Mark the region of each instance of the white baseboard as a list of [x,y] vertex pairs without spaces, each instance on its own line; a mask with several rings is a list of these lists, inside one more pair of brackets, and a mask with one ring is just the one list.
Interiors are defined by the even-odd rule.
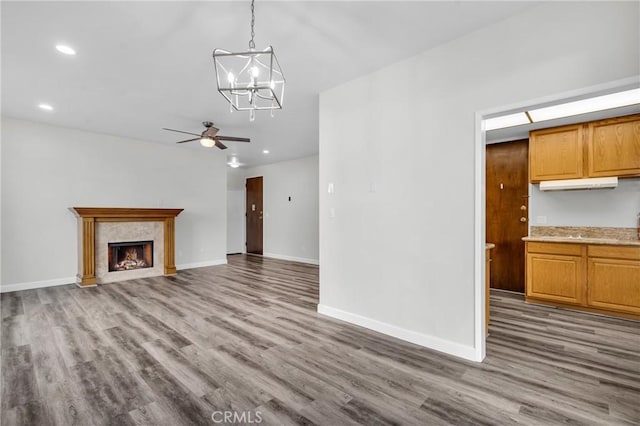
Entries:
[[263,257],[273,258],[275,259],[286,260],[304,263],[316,265],[319,265],[319,260],[315,259],[303,258],[285,255],[276,254],[272,253],[265,253],[264,252]]
[[[5,293],[9,292],[25,290],[71,284],[76,284],[76,277],[71,277],[69,278],[64,278],[49,280],[29,282],[4,285],[4,284],[0,286],[0,293]],[[210,261],[191,263],[179,265],[175,266],[179,270],[188,269],[227,264],[226,258],[224,259],[218,259]]]
[[218,259],[207,261],[191,263],[176,265],[176,269],[179,270],[198,268],[212,266],[222,265],[227,264],[227,259],[226,258],[222,259]]
[[76,277],[54,279],[50,280],[38,281],[21,283],[2,285],[0,287],[0,292],[3,293],[26,290],[56,286],[72,284],[76,284]]
[[469,360],[479,362],[483,361],[478,356],[474,347],[463,345],[433,336],[420,333],[386,323],[342,310],[319,304],[317,308],[317,312],[324,315],[360,326],[387,335],[441,352]]

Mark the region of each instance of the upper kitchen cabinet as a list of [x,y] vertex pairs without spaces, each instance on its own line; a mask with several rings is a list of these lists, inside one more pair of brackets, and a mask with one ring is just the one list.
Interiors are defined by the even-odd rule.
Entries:
[[630,116],[592,122],[588,124],[587,143],[587,153],[588,175],[591,177],[624,176],[640,175],[640,114]]
[[578,124],[534,131],[530,131],[529,148],[529,159],[530,181],[535,182],[548,180],[571,179],[576,179],[584,177],[583,148],[583,124]]

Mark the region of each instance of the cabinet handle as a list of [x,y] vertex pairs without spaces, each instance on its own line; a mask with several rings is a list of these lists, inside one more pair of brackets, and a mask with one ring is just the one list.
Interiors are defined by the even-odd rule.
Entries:
[[527,221],[527,218],[525,217],[521,217],[520,220],[520,222],[524,222],[523,223]]

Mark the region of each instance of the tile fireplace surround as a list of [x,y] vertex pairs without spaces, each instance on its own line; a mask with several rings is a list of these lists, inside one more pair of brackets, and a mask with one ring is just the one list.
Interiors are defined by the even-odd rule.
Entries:
[[[96,274],[97,270],[102,269],[102,264],[96,262],[96,252],[100,250],[96,246],[97,239],[100,244],[105,244],[100,237],[96,237],[98,223],[130,222],[134,225],[143,222],[161,222],[163,238],[157,246],[164,249],[156,259],[163,260],[163,268],[158,270],[160,274],[171,275],[176,273],[175,258],[175,217],[181,213],[184,209],[133,208],[72,207],[70,210],[78,217],[78,271],[76,283],[81,287],[95,287],[99,280]],[[112,279],[105,279],[100,282],[112,281]]]

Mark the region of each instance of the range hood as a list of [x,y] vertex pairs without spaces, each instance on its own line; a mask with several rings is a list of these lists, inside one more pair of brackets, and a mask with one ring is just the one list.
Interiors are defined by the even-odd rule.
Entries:
[[572,179],[564,180],[558,180],[544,181],[540,183],[540,190],[543,191],[566,190],[591,189],[616,188],[618,184],[618,177],[607,177],[605,178]]

